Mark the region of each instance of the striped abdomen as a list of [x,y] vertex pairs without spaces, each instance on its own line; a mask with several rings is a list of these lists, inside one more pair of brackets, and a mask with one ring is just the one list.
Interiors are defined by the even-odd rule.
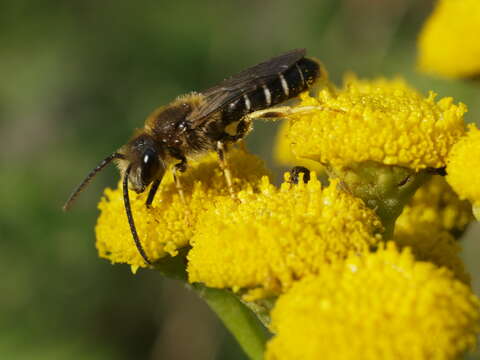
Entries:
[[253,90],[244,94],[243,96],[226,106],[222,112],[222,120],[225,126],[240,119],[240,118],[249,113],[267,108],[281,103],[296,96],[310,87],[320,75],[320,66],[316,61],[306,58],[302,58],[292,66],[283,72],[263,83],[259,82],[258,86]]

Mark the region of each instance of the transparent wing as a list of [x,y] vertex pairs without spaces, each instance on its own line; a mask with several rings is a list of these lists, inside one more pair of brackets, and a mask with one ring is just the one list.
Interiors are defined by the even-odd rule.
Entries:
[[253,90],[261,84],[276,76],[280,73],[284,72],[305,56],[307,50],[303,49],[295,49],[249,68],[231,77],[226,79],[217,85],[201,92],[206,98],[205,105],[192,112],[188,118],[192,128],[198,127],[207,119],[209,115],[219,110],[249,92]]

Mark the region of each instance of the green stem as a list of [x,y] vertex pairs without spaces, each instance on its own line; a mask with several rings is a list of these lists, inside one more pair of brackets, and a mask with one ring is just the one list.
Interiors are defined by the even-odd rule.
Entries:
[[269,336],[265,328],[251,310],[246,307],[234,294],[228,291],[224,290],[209,288],[199,284],[195,284],[191,286],[206,302],[222,321],[226,327],[234,336],[248,357],[253,360],[259,360],[263,359],[265,344]]
[[[269,337],[269,334],[256,315],[244,304],[240,300],[236,295],[227,290],[210,288],[198,283],[189,285],[204,300],[223,322],[227,329],[231,332],[250,359],[257,360],[263,359],[265,344]],[[167,277],[179,280],[184,283],[188,284],[188,278],[186,270],[186,255],[189,249],[180,249],[178,256],[164,258],[155,264],[155,269]]]

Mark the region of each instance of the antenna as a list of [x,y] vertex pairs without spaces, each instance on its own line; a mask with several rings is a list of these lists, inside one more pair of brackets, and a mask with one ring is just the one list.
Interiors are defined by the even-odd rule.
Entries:
[[107,157],[98,164],[73,191],[63,207],[63,211],[68,211],[71,206],[78,196],[91,181],[97,173],[101,171],[105,167],[114,159],[125,159],[124,155],[115,152]]
[[147,256],[142,246],[139,238],[137,233],[133,217],[131,210],[130,203],[128,188],[128,182],[129,174],[131,169],[131,165],[129,165],[125,172],[123,182],[123,186],[124,204],[133,239],[138,250],[140,254],[143,258],[147,264],[151,265],[151,262]]

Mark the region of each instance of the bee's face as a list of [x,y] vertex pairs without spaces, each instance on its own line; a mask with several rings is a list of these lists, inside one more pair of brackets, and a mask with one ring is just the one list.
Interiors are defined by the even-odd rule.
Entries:
[[163,152],[148,135],[141,135],[128,143],[122,150],[126,157],[125,162],[127,164],[121,164],[122,170],[129,166],[131,167],[129,175],[129,188],[139,193],[143,192],[148,185],[156,179],[161,180],[164,175],[166,168],[163,158],[164,154]]
[[143,192],[148,185],[156,179],[161,179],[165,172],[165,167],[163,162],[155,150],[150,148],[146,148],[140,156],[140,159],[132,165],[132,169],[130,173],[129,180],[130,188],[138,193]]

